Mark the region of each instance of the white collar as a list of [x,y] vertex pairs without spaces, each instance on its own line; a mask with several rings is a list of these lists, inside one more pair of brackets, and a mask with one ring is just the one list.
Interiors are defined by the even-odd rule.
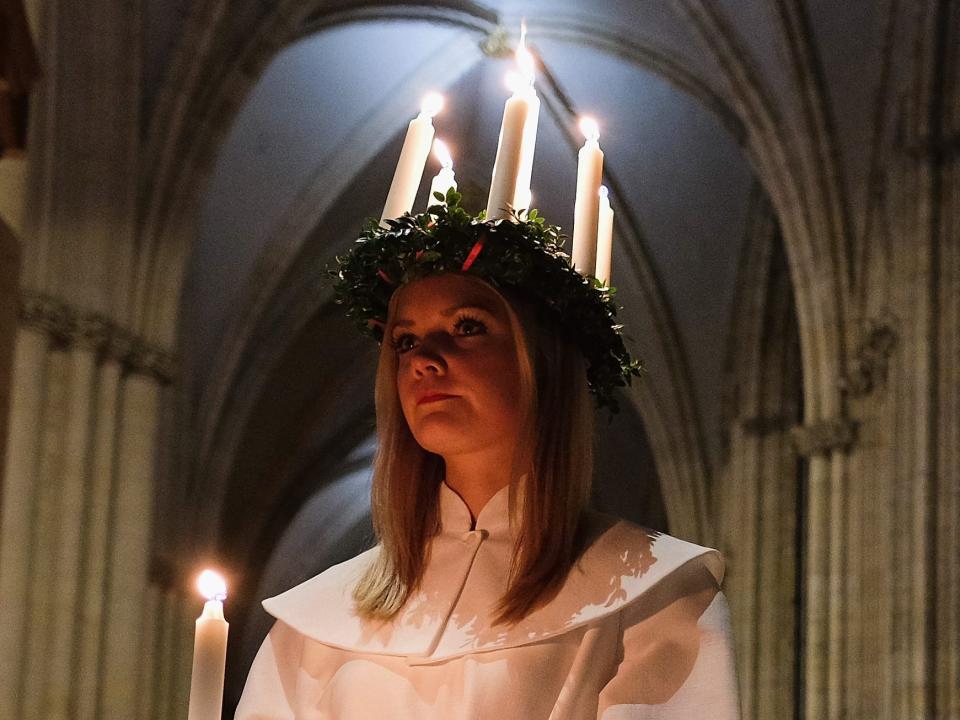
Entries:
[[719,552],[603,515],[590,514],[594,541],[571,570],[556,597],[513,626],[492,625],[492,609],[505,590],[513,544],[504,530],[508,489],[499,491],[479,513],[476,530],[470,531],[470,513],[463,501],[444,484],[440,497],[443,531],[432,540],[429,563],[420,586],[391,621],[372,621],[353,613],[352,590],[379,548],[374,548],[330,569],[282,594],[263,601],[265,610],[306,636],[321,643],[360,653],[406,656],[411,663],[431,663],[469,653],[507,648],[535,642],[573,630],[617,611],[645,593],[680,566],[695,560],[703,563],[720,584],[725,567]]
[[457,535],[473,530],[486,532],[487,536],[494,538],[515,538],[516,534],[511,531],[509,512],[510,485],[503,487],[490,498],[477,515],[475,528],[471,528],[472,514],[465,502],[446,482],[441,482],[439,492],[439,505],[441,533]]

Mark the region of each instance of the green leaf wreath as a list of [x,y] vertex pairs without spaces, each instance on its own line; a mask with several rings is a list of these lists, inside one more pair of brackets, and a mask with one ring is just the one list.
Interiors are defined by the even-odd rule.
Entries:
[[594,278],[585,276],[571,266],[569,256],[561,250],[564,239],[558,227],[547,224],[534,208],[504,220],[487,221],[482,213],[475,218],[461,206],[461,195],[451,189],[446,196],[434,193],[437,202],[424,213],[386,221],[385,229],[375,219],[367,222],[352,249],[346,255],[336,257],[337,267],[327,267],[327,273],[333,278],[336,302],[345,306],[347,314],[362,331],[382,342],[389,300],[396,288],[417,278],[449,272],[464,272],[532,301],[542,314],[567,340],[580,349],[587,361],[587,382],[599,406],[618,412],[614,388],[625,386],[642,373],[642,363],[630,357],[621,335],[622,326],[616,323],[615,288],[607,288]]

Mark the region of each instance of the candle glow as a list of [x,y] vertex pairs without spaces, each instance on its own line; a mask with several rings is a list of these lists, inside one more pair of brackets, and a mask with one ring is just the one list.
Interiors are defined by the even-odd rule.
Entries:
[[210,569],[206,569],[198,576],[197,583],[197,588],[201,594],[208,600],[216,600],[223,601],[227,595],[227,590],[225,580],[221,575]]
[[529,85],[533,84],[535,77],[535,61],[533,56],[526,47],[525,39],[527,30],[525,20],[521,22],[521,36],[519,45],[516,54],[516,61],[524,78]]
[[454,173],[452,156],[448,147],[442,140],[436,139],[433,144],[433,151],[434,155],[441,165],[441,169],[433,179],[428,198],[428,207],[435,204],[446,205],[445,200],[437,200],[434,194],[438,193],[445,197],[449,190],[457,190],[457,185]]
[[453,162],[451,154],[446,143],[439,139],[436,139],[433,144],[433,150],[435,158],[438,160],[443,168],[452,168]]
[[599,125],[595,119],[589,116],[583,116],[579,122],[579,126],[582,133],[588,142],[599,142],[600,132]]
[[421,103],[420,116],[422,117],[433,118],[442,110],[445,102],[444,96],[435,92],[431,92],[424,97]]

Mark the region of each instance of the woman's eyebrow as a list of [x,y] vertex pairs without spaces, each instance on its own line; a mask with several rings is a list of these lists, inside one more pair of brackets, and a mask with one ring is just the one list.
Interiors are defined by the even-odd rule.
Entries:
[[[466,309],[482,311],[492,315],[493,311],[485,302],[479,301],[469,301],[471,302],[454,305],[440,312],[441,316],[446,317],[453,315],[457,311]],[[398,319],[393,322],[393,327],[406,327],[415,324],[413,321],[405,319]]]

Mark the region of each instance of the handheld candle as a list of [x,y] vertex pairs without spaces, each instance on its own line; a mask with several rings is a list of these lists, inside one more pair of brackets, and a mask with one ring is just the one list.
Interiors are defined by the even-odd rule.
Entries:
[[223,602],[226,597],[226,585],[223,577],[211,570],[204,570],[197,579],[197,586],[201,594],[207,598],[203,611],[196,623],[188,720],[219,720],[221,715],[228,630],[229,626],[223,616]]

